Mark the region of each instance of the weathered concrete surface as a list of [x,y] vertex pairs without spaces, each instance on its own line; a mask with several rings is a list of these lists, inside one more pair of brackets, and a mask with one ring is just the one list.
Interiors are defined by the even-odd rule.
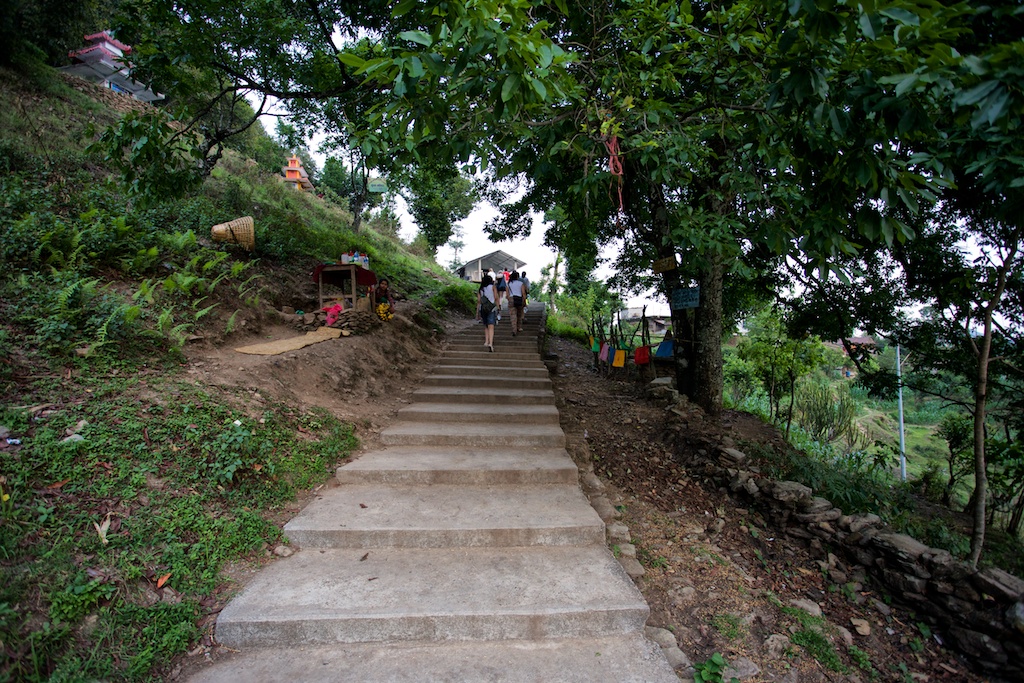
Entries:
[[602,543],[604,536],[604,523],[589,506],[578,485],[518,486],[499,485],[481,486],[456,485],[406,486],[372,484],[344,486],[326,491],[316,505],[310,505],[284,527],[287,536],[304,548],[458,547],[556,545],[581,545]]
[[[474,444],[488,444],[495,449],[544,448],[565,447],[565,434],[558,425],[540,424],[527,426],[503,421],[499,423],[403,422],[397,423],[381,432],[381,442],[387,445],[437,445],[470,446]],[[500,419],[500,414],[495,417]]]
[[669,683],[678,680],[663,651],[642,635],[649,609],[627,574],[605,545],[605,525],[579,488],[577,468],[567,453],[550,383],[537,352],[542,319],[538,307],[529,312],[531,332],[512,340],[507,320],[497,327],[494,353],[482,350],[482,328],[472,325],[445,351],[431,380],[412,394],[413,401],[380,436],[386,448],[365,454],[337,469],[338,488],[326,490],[285,527],[301,551],[265,567],[222,612],[215,631],[218,641],[240,651],[192,678],[193,682],[328,681],[389,682],[452,681]]
[[497,683],[649,683],[677,681],[658,646],[638,635],[605,638],[449,643],[442,645],[433,643],[348,644],[290,649],[262,648],[253,653],[240,654],[192,677],[192,683],[221,683],[228,680],[249,683],[364,683],[370,681],[387,681],[391,683]]
[[398,419],[402,421],[419,422],[467,422],[553,424],[559,424],[559,413],[554,405],[535,405],[513,404],[499,407],[492,404],[456,404],[434,403],[416,403],[401,409],[398,413]]
[[605,546],[549,547],[409,549],[308,549],[266,567],[220,614],[216,632],[218,641],[230,647],[285,646],[355,642],[502,640],[591,637],[626,634],[642,630],[649,610],[640,593]]
[[338,468],[336,476],[341,484],[371,483],[414,484],[428,485],[439,484],[576,484],[579,471],[563,448],[495,449],[486,443],[468,447],[393,447],[364,454],[356,460]]

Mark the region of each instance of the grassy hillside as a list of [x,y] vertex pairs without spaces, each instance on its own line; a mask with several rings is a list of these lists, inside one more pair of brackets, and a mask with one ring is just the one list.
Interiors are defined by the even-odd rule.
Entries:
[[[22,72],[0,71],[0,128],[0,324],[0,644],[0,681],[153,680],[166,676],[173,660],[208,635],[228,562],[264,553],[283,540],[274,515],[300,492],[325,481],[336,462],[356,445],[352,427],[322,410],[301,410],[224,387],[202,385],[183,371],[182,351],[191,340],[220,341],[260,326],[271,307],[310,303],[312,266],[354,249],[367,253],[376,272],[389,276],[400,294],[441,307],[468,303],[470,292],[429,259],[422,259],[373,223],[354,235],[346,207],[288,190],[279,179],[239,154],[228,153],[199,190],[187,197],[141,204],[129,198],[87,147],[94,134],[133,104],[39,66]],[[255,216],[258,249],[253,253],[209,241],[210,226],[243,215]],[[416,321],[430,327],[428,315]]]

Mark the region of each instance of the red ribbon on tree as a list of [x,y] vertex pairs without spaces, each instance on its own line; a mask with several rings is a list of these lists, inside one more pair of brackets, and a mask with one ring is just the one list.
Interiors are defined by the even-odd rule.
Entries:
[[[612,175],[617,188],[619,206],[618,209],[620,213],[624,211],[623,193],[622,189],[624,172],[619,150],[619,144],[617,136],[613,135],[606,139],[604,143],[609,155],[609,171]],[[611,190],[609,194],[611,199]]]

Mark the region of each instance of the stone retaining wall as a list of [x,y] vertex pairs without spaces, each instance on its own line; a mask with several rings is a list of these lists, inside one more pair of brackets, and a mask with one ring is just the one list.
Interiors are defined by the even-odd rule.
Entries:
[[994,567],[977,571],[944,550],[930,548],[909,536],[888,531],[876,514],[847,515],[825,498],[816,497],[811,488],[792,481],[772,481],[745,467],[748,457],[737,449],[719,446],[716,464],[709,464],[707,473],[723,486],[763,511],[780,532],[801,540],[821,557],[828,557],[830,550],[845,559],[845,563],[834,558],[823,566],[835,583],[843,585],[853,576],[866,574],[898,601],[925,617],[943,643],[967,657],[979,671],[1007,680],[1024,680],[1024,580]]

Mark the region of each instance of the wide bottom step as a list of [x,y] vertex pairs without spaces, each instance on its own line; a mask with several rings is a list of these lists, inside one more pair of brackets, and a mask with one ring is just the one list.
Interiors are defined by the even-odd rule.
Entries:
[[537,640],[433,644],[353,644],[285,649],[255,649],[238,654],[200,672],[190,679],[190,683],[280,683],[284,681],[315,683],[474,683],[493,682],[516,683],[677,683],[678,679],[658,647],[639,634],[625,636],[584,639]]
[[230,647],[257,646],[290,646],[351,642],[532,640],[550,638],[600,637],[642,632],[649,610],[635,586],[605,546],[571,547],[549,547],[351,550],[309,549],[264,568],[219,615],[216,631],[218,641]]

